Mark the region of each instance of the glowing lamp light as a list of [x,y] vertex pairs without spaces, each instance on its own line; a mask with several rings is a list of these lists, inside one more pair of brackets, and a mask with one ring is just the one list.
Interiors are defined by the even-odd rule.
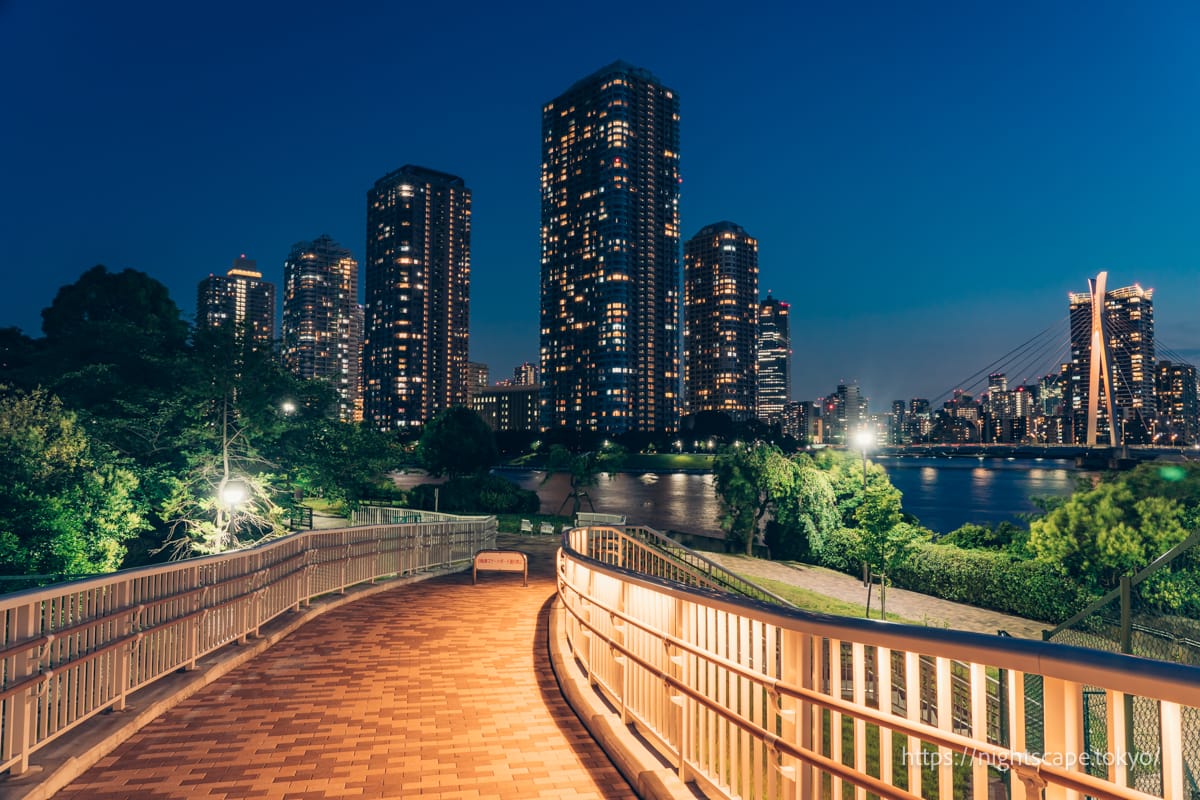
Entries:
[[232,508],[246,501],[248,494],[246,485],[240,481],[228,481],[220,492],[220,500],[227,506]]
[[294,402],[290,401],[285,401],[281,407],[283,412],[288,415],[293,414],[296,410],[296,406]]
[[868,429],[862,429],[857,432],[854,437],[855,445],[860,449],[866,450],[874,444],[874,436]]

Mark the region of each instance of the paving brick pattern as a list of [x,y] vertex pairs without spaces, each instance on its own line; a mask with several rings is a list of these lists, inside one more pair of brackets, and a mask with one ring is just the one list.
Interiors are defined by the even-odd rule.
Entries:
[[336,609],[305,625],[271,649],[154,721],[55,797],[74,800],[110,800],[114,798],[201,798],[317,800],[321,798],[632,798],[636,796],[563,700],[549,665],[546,637],[547,607],[554,592],[553,545],[527,540],[520,545],[530,554],[530,586],[522,587],[519,573],[485,573],[473,587],[469,572],[412,584]]

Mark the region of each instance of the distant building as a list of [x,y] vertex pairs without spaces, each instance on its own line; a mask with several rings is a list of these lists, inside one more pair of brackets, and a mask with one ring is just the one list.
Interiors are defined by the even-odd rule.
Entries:
[[758,242],[733,222],[719,222],[703,228],[684,245],[684,380],[686,413],[720,412],[739,422],[756,417],[758,381],[757,355],[758,315]]
[[539,406],[538,401],[540,386],[536,384],[528,385],[487,387],[476,391],[472,398],[471,406],[494,431],[539,431]]
[[790,336],[790,304],[771,297],[768,291],[768,296],[759,304],[758,349],[757,359],[758,367],[757,409],[759,418],[768,421],[777,418],[790,400],[790,373],[791,359]]
[[1156,368],[1156,381],[1159,421],[1153,437],[1156,444],[1195,444],[1200,441],[1200,402],[1198,396],[1196,367],[1189,364],[1158,361]]
[[368,192],[365,303],[366,331],[363,352],[364,420],[382,430],[396,430],[425,423],[443,409],[467,403],[468,324],[469,316],[471,193],[460,177],[408,164],[378,180]]
[[899,445],[908,443],[906,403],[902,400],[894,400],[892,404],[892,411],[890,416],[888,444]]
[[202,327],[220,327],[231,326],[239,336],[246,335],[254,346],[270,346],[275,339],[275,286],[263,280],[262,273],[256,270],[256,262],[242,255],[234,260],[232,268],[223,276],[211,274],[198,284],[196,323]]
[[336,388],[339,398],[339,417],[346,421],[361,421],[360,371],[362,343],[363,313],[358,301],[358,264],[350,252],[326,235],[311,241],[299,242],[293,246],[284,264],[282,335],[283,358],[286,367],[304,379],[326,379]]
[[821,429],[818,409],[812,401],[792,401],[785,406],[781,419],[781,431],[784,435],[791,436],[804,445],[817,444],[821,442],[820,433]]
[[824,431],[824,443],[845,445],[850,444],[854,433],[865,428],[869,422],[868,401],[861,393],[860,388],[856,385],[842,385],[838,386],[835,392],[824,400],[822,412]]
[[648,71],[618,61],[582,79],[544,106],[542,119],[541,226],[541,313],[542,418],[544,427],[603,432],[674,430],[678,425],[680,381],[679,314],[679,98]]
[[524,362],[513,369],[512,385],[517,386],[530,386],[540,383],[540,371],[537,365],[528,362]]
[[466,366],[467,371],[466,386],[466,393],[468,401],[481,391],[485,389],[489,386],[489,368],[487,364],[479,362],[468,362]]

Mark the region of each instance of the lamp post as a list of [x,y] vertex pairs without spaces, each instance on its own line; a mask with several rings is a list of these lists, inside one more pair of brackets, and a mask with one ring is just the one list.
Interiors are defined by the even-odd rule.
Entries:
[[854,443],[862,451],[863,475],[863,481],[864,493],[867,487],[868,478],[867,467],[867,454],[868,450],[874,442],[874,437],[870,430],[864,428],[859,430],[854,437]]
[[[863,503],[866,504],[866,494],[868,482],[867,461],[867,450],[873,443],[873,437],[869,429],[863,428],[856,432],[853,438],[854,442],[860,449],[862,453],[863,475]],[[871,573],[869,564],[864,560],[863,567],[863,584],[868,590],[867,614],[869,618]]]
[[223,549],[228,549],[225,545],[232,542],[232,525],[234,512],[238,506],[245,502],[248,496],[248,491],[244,482],[237,480],[223,480],[219,487],[218,494],[219,503],[217,524],[218,530],[218,544]]

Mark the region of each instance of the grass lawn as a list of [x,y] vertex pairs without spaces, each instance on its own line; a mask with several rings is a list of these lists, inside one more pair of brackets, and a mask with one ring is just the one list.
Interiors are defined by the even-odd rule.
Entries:
[[684,453],[680,454],[662,453],[660,454],[630,454],[626,460],[623,470],[631,472],[646,471],[711,470],[713,456],[708,454]]
[[[787,583],[743,574],[742,577],[791,602],[803,610],[837,616],[864,617],[865,605],[828,597]],[[915,625],[924,624],[889,613],[886,618],[891,621]],[[880,619],[876,593],[873,599],[871,619]]]

